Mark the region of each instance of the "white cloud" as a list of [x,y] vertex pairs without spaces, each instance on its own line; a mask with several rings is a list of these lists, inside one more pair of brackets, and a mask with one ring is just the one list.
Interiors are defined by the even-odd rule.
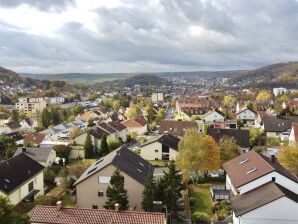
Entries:
[[297,60],[298,56],[297,50],[298,2],[293,0],[276,0],[273,5],[271,0],[260,1],[256,0],[199,0],[118,0],[98,1],[90,0],[62,1],[45,1],[41,4],[39,0],[30,0],[24,5],[21,0],[13,0],[10,5],[8,0],[0,3],[0,44],[1,48],[0,55],[1,65],[24,72],[135,72],[213,69],[244,69],[282,61]]

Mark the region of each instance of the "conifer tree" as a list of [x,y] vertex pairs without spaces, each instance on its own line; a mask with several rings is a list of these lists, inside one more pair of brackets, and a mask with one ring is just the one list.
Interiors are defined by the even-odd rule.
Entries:
[[109,152],[109,148],[107,140],[107,136],[105,135],[104,134],[101,140],[100,147],[102,157],[103,156],[107,155]]
[[88,132],[86,138],[84,145],[85,157],[88,158],[92,158],[92,157],[94,154],[94,147],[92,143],[90,132]]
[[155,184],[153,177],[153,173],[151,172],[149,172],[146,179],[144,186],[143,197],[142,206],[143,210],[149,212],[153,211],[154,194],[156,185]]
[[129,207],[129,203],[128,198],[127,191],[128,190],[124,189],[124,178],[121,174],[119,169],[116,169],[113,174],[110,181],[110,185],[107,190],[106,193],[106,195],[108,199],[105,203],[104,208],[114,210],[115,208],[115,204],[118,203],[119,205],[119,210],[127,210]]

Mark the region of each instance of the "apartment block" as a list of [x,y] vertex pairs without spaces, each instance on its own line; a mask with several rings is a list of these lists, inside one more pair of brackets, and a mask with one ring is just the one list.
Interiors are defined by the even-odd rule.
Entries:
[[45,108],[46,108],[47,103],[46,102],[43,98],[19,98],[19,102],[16,103],[16,108],[18,111],[22,111],[27,115],[31,114],[35,114],[37,111],[41,111]]

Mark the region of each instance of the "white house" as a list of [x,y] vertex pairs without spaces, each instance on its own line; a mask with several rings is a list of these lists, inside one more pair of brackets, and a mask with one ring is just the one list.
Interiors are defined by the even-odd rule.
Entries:
[[292,123],[292,126],[289,137],[289,143],[292,144],[297,144],[298,142],[298,123]]
[[15,132],[19,132],[21,129],[21,127],[19,123],[14,121],[8,121],[10,122],[6,123],[0,127],[0,134],[7,134]]
[[273,92],[274,96],[277,96],[287,93],[287,89],[282,87],[278,87],[280,88],[273,88]]
[[237,157],[223,164],[223,167],[227,173],[226,180],[226,189],[230,190],[233,196],[230,199],[232,205],[233,215],[233,220],[235,224],[270,223],[276,224],[283,223],[298,223],[298,217],[296,214],[288,215],[294,210],[298,211],[298,178],[276,161],[274,154],[270,158],[260,154],[259,154],[253,150]]
[[247,108],[243,109],[245,110],[242,110],[237,113],[236,114],[236,118],[242,120],[245,125],[249,126],[253,126],[255,122],[256,116],[257,116],[255,112]]
[[135,118],[123,121],[122,124],[127,127],[128,131],[128,133],[130,133],[134,132],[138,134],[138,135],[142,135],[146,133],[148,130],[148,122],[142,117],[139,117]]
[[18,147],[14,155],[15,156],[19,155],[19,154],[23,153],[28,156],[32,159],[38,162],[42,165],[46,167],[50,166],[55,162],[56,158],[56,152],[54,149],[50,148],[34,148],[22,147]]
[[180,139],[172,135],[168,134],[164,134],[156,137],[153,137],[147,141],[147,142],[140,146],[140,155],[143,159],[150,160],[176,160],[176,157],[178,153],[178,144],[180,140]]
[[205,122],[223,122],[225,119],[225,114],[221,111],[217,109],[216,109],[214,110],[213,110],[209,112],[202,116],[202,120]]
[[36,127],[38,126],[38,122],[36,120],[28,118],[24,118],[20,123],[21,129],[21,131],[28,132],[33,132]]
[[13,205],[17,205],[20,201],[32,201],[38,195],[44,195],[44,181],[43,174],[44,166],[32,159],[28,156],[23,153],[20,154],[5,161],[0,164],[0,195],[7,196]]

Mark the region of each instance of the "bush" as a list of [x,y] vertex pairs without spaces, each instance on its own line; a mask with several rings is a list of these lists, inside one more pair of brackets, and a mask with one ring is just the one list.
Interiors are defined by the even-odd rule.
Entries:
[[196,201],[194,197],[190,197],[189,199],[189,203],[190,207],[193,207],[195,205],[195,201]]
[[208,214],[204,212],[200,212],[198,211],[194,213],[193,212],[193,216],[196,221],[207,222],[211,219],[210,218],[209,214]]

